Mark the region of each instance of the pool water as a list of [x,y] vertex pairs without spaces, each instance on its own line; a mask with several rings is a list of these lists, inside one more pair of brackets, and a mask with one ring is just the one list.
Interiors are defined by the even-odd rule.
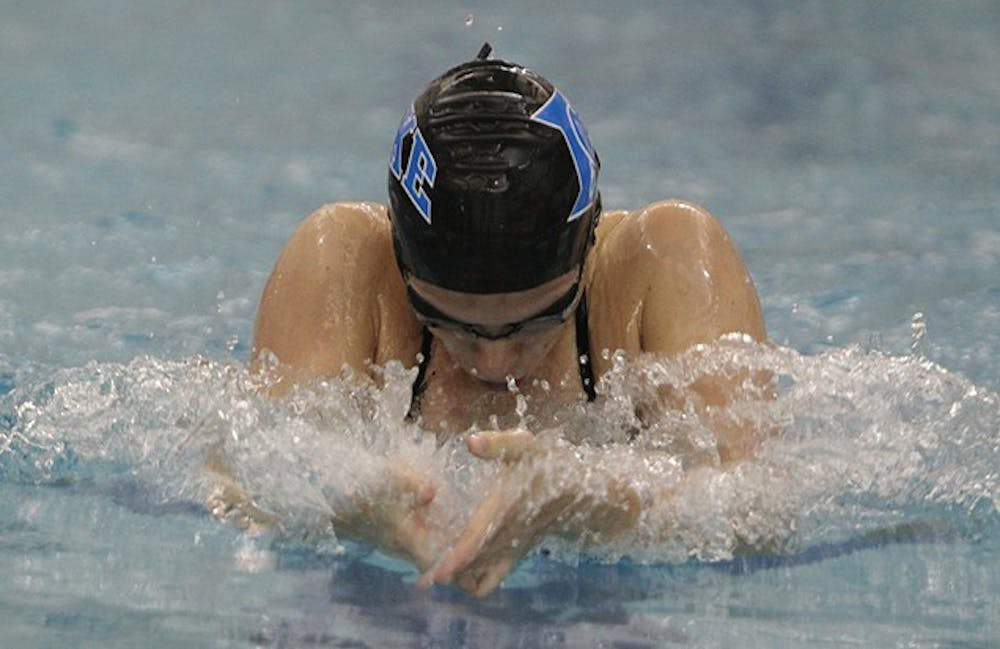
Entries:
[[[1000,13],[992,3],[707,2],[565,4],[559,11],[529,3],[337,3],[0,2],[0,196],[0,634],[0,647],[816,647],[995,647],[1000,636],[998,483],[1000,474]],[[472,498],[492,475],[470,469],[458,448],[425,442],[403,421],[411,375],[389,367],[385,392],[357,394],[333,379],[321,392],[275,403],[255,395],[245,371],[257,299],[280,247],[300,219],[328,200],[383,199],[389,142],[406,105],[431,77],[475,53],[487,39],[497,55],[537,67],[572,99],[601,155],[604,205],[625,209],[672,196],[700,202],[725,223],[757,283],[774,347],[720,347],[703,359],[622,366],[601,385],[606,398],[572,421],[597,438],[626,424],[629,391],[737,362],[769,369],[779,377],[776,401],[742,406],[781,431],[751,463],[732,473],[715,472],[648,516],[647,527],[599,557],[553,543],[530,557],[494,596],[475,602],[450,589],[416,590],[411,568],[362,546],[340,542],[323,522],[332,501],[401,456]],[[203,505],[210,486],[202,466],[206,448],[219,444],[240,478],[282,522],[284,534],[246,534],[213,518]],[[736,533],[780,536],[786,543],[772,554],[740,559],[732,553]],[[621,472],[649,481],[677,478],[648,469],[637,449],[611,453]],[[669,523],[681,531],[669,539],[652,540],[645,533]]]

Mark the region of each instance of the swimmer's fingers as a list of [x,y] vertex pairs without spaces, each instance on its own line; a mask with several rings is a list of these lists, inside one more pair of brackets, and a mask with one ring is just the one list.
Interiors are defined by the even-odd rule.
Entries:
[[512,501],[505,495],[491,503],[486,503],[478,509],[446,558],[424,579],[423,584],[452,582],[463,591],[477,597],[486,596],[496,589],[524,555],[533,549],[544,532],[568,505],[563,499],[539,507],[523,497]]
[[280,527],[280,518],[258,507],[250,495],[237,483],[232,471],[225,463],[219,444],[207,448],[205,460],[205,469],[210,473],[212,481],[212,489],[207,498],[205,503],[212,515],[219,519],[233,523],[242,530],[252,532]]
[[423,569],[433,565],[434,557],[430,543],[430,528],[428,519],[422,509],[414,507],[399,507],[384,503],[379,504],[366,502],[360,504],[358,511],[359,519],[342,521],[347,526],[342,530],[347,536],[371,542],[387,553],[405,558]]
[[392,491],[384,496],[385,500],[382,504],[385,539],[389,548],[408,557],[424,569],[433,563],[433,558],[430,546],[430,529],[429,522],[430,506],[436,495],[435,483],[406,463],[393,466],[387,477],[387,487]]
[[334,526],[339,535],[372,543],[388,553],[405,558],[425,570],[433,564],[436,558],[436,538],[440,535],[431,507],[437,495],[436,483],[406,462],[395,462],[385,466],[376,479],[358,489],[343,502],[341,507],[335,507]]
[[538,448],[538,442],[536,436],[526,429],[516,428],[514,429],[484,431],[469,435],[466,439],[466,445],[471,454],[482,459],[492,459],[507,462],[514,462],[520,459],[526,454]]
[[412,498],[413,504],[419,507],[425,507],[432,502],[436,494],[436,487],[433,481],[424,476],[407,464],[402,464],[392,468],[389,473],[387,483],[394,492],[407,498]]
[[468,571],[455,577],[455,581],[460,589],[476,597],[484,597],[494,591],[508,574],[512,571],[516,564],[516,557],[509,555],[505,555],[496,559],[485,568],[475,571]]
[[424,573],[418,582],[419,586],[428,587],[434,584],[449,583],[457,572],[465,568],[477,558],[484,547],[496,533],[499,526],[504,524],[512,504],[503,490],[495,489],[482,500],[470,517],[465,527],[445,556],[437,565]]
[[552,522],[567,509],[575,495],[564,498],[557,494],[546,495],[540,491],[546,479],[546,471],[530,463],[503,467],[495,484],[475,508],[462,531],[444,557],[435,567],[425,573],[418,583],[423,587],[454,582],[461,589],[475,596],[483,596],[492,592],[517,564],[520,558],[532,549]]

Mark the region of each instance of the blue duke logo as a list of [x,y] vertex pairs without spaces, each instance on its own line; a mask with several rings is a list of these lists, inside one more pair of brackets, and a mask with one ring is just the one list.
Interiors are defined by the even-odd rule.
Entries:
[[[437,172],[437,164],[418,127],[414,110],[412,105],[398,128],[394,141],[390,163],[390,170],[425,221],[430,224],[432,220],[431,213],[431,201],[424,187],[433,188]],[[405,169],[402,164],[402,142],[409,133],[413,133],[413,141]]]
[[561,132],[569,148],[576,171],[580,190],[566,222],[572,221],[580,217],[595,201],[597,192],[596,175],[596,161],[595,154],[587,133],[578,115],[560,91],[556,90],[546,103],[531,116],[532,120],[549,126]]
[[[437,172],[437,164],[418,126],[414,109],[411,105],[399,126],[394,141],[389,165],[391,172],[427,225],[432,223],[432,204],[426,189],[433,188]],[[565,140],[573,161],[579,185],[579,193],[567,218],[567,223],[577,219],[593,205],[597,195],[596,172],[596,157],[587,133],[578,116],[562,93],[557,89],[547,102],[530,116],[530,120],[558,130]],[[403,140],[412,133],[412,144],[405,165],[403,159]]]

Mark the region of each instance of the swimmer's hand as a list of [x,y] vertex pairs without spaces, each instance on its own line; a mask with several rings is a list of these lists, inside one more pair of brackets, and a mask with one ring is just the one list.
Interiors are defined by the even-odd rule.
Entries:
[[206,501],[206,505],[211,513],[218,518],[228,522],[245,531],[253,534],[278,527],[280,522],[277,516],[260,508],[249,494],[237,483],[232,471],[224,461],[220,444],[214,444],[207,449],[205,460],[205,467],[212,480],[212,488]]
[[[363,489],[346,499],[342,507],[336,507],[333,519],[335,533],[341,536],[370,543],[382,550],[409,560],[425,570],[432,566],[435,557],[434,548],[440,547],[443,534],[437,525],[431,523],[428,511],[437,494],[434,483],[406,464],[400,463],[387,467],[374,488]],[[223,458],[219,445],[210,448],[206,458],[205,467],[212,477],[213,487],[206,504],[212,514],[251,534],[269,530],[281,530],[281,521],[279,517],[260,508],[236,480]]]
[[437,491],[434,483],[405,463],[390,466],[376,488],[363,490],[352,497],[346,511],[338,512],[334,519],[334,531],[339,535],[371,543],[382,550],[408,560],[424,570],[433,565],[435,542],[440,533],[430,516],[431,506]]
[[639,497],[620,480],[606,478],[602,481],[605,488],[599,491],[587,490],[585,482],[594,482],[596,468],[583,466],[571,447],[542,441],[525,429],[514,429],[505,431],[490,431],[468,436],[467,445],[470,452],[479,458],[504,462],[494,486],[477,505],[464,528],[442,560],[421,577],[419,584],[425,586],[454,582],[461,589],[476,596],[484,596],[493,591],[527,553],[546,535],[556,535],[578,540],[606,541],[635,524],[640,510]]
[[216,517],[232,524],[244,531],[254,534],[279,526],[279,519],[274,515],[260,508],[247,493],[228,477],[222,476],[216,476],[210,493],[205,504],[211,513]]

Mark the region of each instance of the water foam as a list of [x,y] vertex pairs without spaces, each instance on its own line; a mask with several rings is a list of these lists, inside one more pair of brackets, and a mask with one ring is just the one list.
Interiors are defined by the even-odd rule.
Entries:
[[[735,344],[731,340],[666,361],[619,358],[599,387],[604,398],[588,407],[567,409],[557,428],[535,432],[572,453],[543,455],[538,459],[553,484],[571,478],[595,496],[607,491],[611,479],[625,478],[646,502],[638,527],[598,553],[610,560],[627,555],[641,561],[729,558],[748,548],[777,551],[922,523],[965,535],[997,520],[999,396],[917,355],[895,356],[853,346],[810,357],[779,346]],[[53,371],[26,367],[7,382],[12,385],[0,402],[0,479],[35,484],[98,484],[133,479],[161,503],[206,503],[215,485],[205,458],[218,457],[259,508],[277,518],[282,535],[320,544],[336,538],[330,517],[360,493],[371,493],[401,464],[437,483],[440,524],[455,530],[497,476],[497,465],[470,457],[458,436],[443,443],[405,419],[413,373],[394,363],[383,370],[383,387],[361,386],[349,376],[334,378],[277,401],[258,394],[254,378],[244,368],[196,358],[177,360],[141,357],[125,364],[99,363]],[[719,465],[712,432],[688,409],[641,417],[644,399],[664,385],[683,396],[699,375],[735,372],[739,367],[773,374],[774,399],[745,398],[732,404],[731,410],[762,429],[774,430],[752,460],[733,466]],[[570,561],[580,548],[553,545]]]

